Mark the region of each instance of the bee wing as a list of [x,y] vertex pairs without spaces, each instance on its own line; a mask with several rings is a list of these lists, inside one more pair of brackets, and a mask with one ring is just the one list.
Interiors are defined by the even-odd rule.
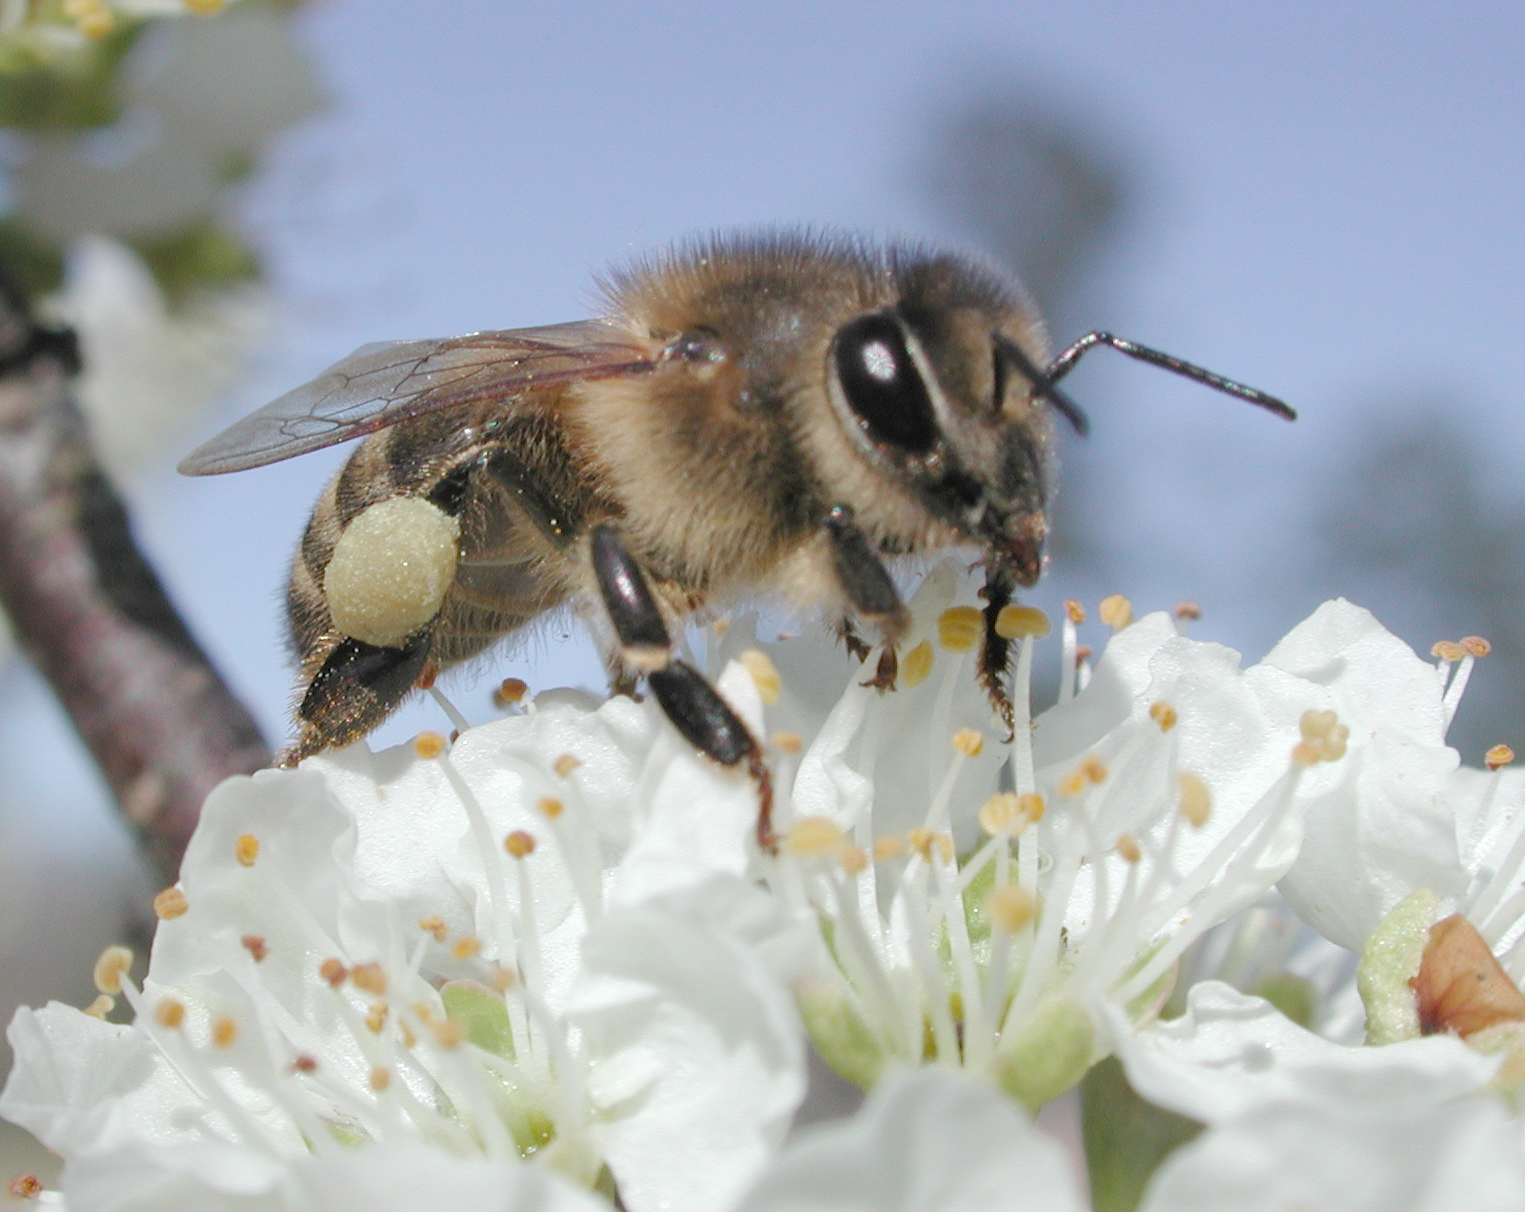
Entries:
[[382,342],[364,346],[311,381],[252,413],[192,452],[178,467],[186,475],[222,474],[273,463],[379,430],[422,413],[511,396],[556,382],[640,373],[655,365],[655,353],[611,322],[596,320],[526,329],[482,332],[440,340]]

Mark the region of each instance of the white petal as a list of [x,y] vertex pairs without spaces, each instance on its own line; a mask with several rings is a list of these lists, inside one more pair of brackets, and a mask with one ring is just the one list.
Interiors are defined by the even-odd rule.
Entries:
[[742,1203],[739,1212],[1077,1212],[1083,1207],[1061,1146],[1034,1128],[1014,1105],[982,1081],[939,1069],[908,1070],[880,1085],[854,1117],[810,1128],[793,1142]]

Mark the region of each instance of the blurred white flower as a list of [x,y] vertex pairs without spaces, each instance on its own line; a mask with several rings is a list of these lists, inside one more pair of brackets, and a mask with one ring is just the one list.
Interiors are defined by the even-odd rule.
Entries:
[[[0,1109],[67,1158],[63,1192],[73,1207],[178,1208],[218,1194],[259,1196],[265,1207],[300,1207],[289,1193],[359,1146],[375,1157],[420,1145],[449,1154],[546,1165],[585,1187],[616,1185],[625,1208],[729,1208],[779,1145],[804,1088],[800,1025],[789,999],[745,942],[773,929],[768,898],[738,881],[756,805],[751,785],[693,755],[650,706],[617,698],[594,711],[568,696],[547,695],[529,713],[465,732],[449,751],[438,736],[373,756],[364,746],[221,785],[209,799],[176,888],[160,896],[161,926],[142,990],[119,978],[136,1016],[132,1026],[109,1024],[62,1005],[18,1012],[9,1035],[17,1057]],[[721,686],[750,718],[759,706],[748,674],[736,667]]]

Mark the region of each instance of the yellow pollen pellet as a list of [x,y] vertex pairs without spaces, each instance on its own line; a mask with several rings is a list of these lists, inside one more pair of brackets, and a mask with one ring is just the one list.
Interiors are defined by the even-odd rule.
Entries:
[[513,858],[522,859],[532,853],[536,845],[534,837],[526,831],[516,830],[511,832],[505,837],[504,846],[507,853]]
[[971,606],[955,606],[944,611],[939,618],[937,625],[939,642],[945,650],[960,653],[973,651],[980,642],[984,633],[984,619],[980,610]]
[[1477,658],[1489,656],[1491,650],[1491,643],[1483,637],[1477,636],[1466,636],[1459,643],[1467,654]]
[[1499,744],[1490,748],[1485,755],[1485,763],[1490,770],[1497,770],[1512,763],[1515,758],[1514,751],[1508,746],[1504,744]]
[[367,1028],[374,1034],[380,1034],[389,1016],[389,1007],[385,1001],[379,1001],[372,1004],[367,1013],[365,1021]]
[[903,838],[895,834],[889,834],[880,837],[875,840],[873,848],[873,854],[876,861],[887,861],[898,857],[905,852],[905,843]]
[[516,678],[506,678],[494,691],[492,697],[495,706],[502,708],[522,701],[528,692],[528,685],[523,680]]
[[380,997],[386,993],[388,985],[387,977],[379,962],[372,961],[354,966],[349,976],[355,986],[365,992]]
[[1134,864],[1141,860],[1141,851],[1137,842],[1130,834],[1124,833],[1119,836],[1115,844],[1116,851],[1127,863]]
[[551,820],[557,819],[564,811],[563,801],[554,797],[541,797],[537,802],[537,809],[542,815]]
[[452,1049],[459,1045],[463,1037],[463,1031],[459,1024],[453,1021],[446,1019],[437,1021],[431,1024],[430,1029],[437,1043],[443,1048]]
[[451,953],[457,960],[467,960],[477,955],[481,949],[481,941],[474,936],[467,935],[460,938],[451,946]]
[[177,1000],[172,998],[166,998],[158,1002],[154,1010],[154,1018],[164,1028],[172,1030],[178,1029],[183,1023],[185,1015],[185,1006]]
[[1026,823],[1022,816],[1019,797],[1013,792],[1002,792],[991,796],[978,812],[978,820],[984,832],[992,837],[1010,829],[1019,823]]
[[447,925],[443,918],[437,915],[432,915],[419,920],[417,924],[420,929],[433,935],[436,941],[443,943],[447,937],[448,931]]
[[116,1000],[109,995],[102,993],[97,996],[88,1007],[82,1012],[92,1017],[103,1020],[115,1008]]
[[983,746],[983,735],[978,730],[965,727],[955,733],[952,739],[953,748],[959,753],[966,757],[972,758],[978,756]]
[[255,962],[261,962],[266,958],[269,952],[265,939],[262,936],[251,934],[241,936],[241,945],[248,951]]
[[1303,713],[1299,722],[1299,730],[1304,741],[1317,742],[1328,736],[1338,723],[1337,714],[1331,710],[1310,710]]
[[751,675],[760,697],[765,705],[774,705],[779,701],[782,687],[781,677],[774,663],[767,654],[757,649],[748,649],[740,654],[737,660]]
[[115,995],[120,994],[122,977],[130,970],[134,958],[133,953],[129,948],[119,945],[107,946],[100,954],[93,968],[93,982],[99,993]]
[[319,970],[320,977],[333,987],[338,988],[349,976],[349,971],[343,963],[335,957],[323,961]]
[[158,920],[171,920],[183,915],[188,909],[188,903],[182,890],[176,886],[170,886],[158,893],[153,900],[153,908]]
[[774,734],[771,740],[772,746],[780,752],[789,755],[799,754],[803,747],[803,738],[800,733],[791,731],[781,731]]
[[378,1093],[387,1089],[391,1080],[390,1072],[384,1067],[376,1066],[371,1069],[369,1076],[369,1083],[372,1089]]
[[560,778],[566,778],[583,763],[572,754],[568,753],[558,757],[553,764],[553,770]]
[[844,843],[844,836],[841,829],[829,819],[817,816],[803,818],[788,829],[784,838],[784,847],[787,852],[801,858],[815,858],[826,857],[834,853]]
[[1085,622],[1087,613],[1082,603],[1078,600],[1068,599],[1064,604],[1066,615],[1070,622],[1077,626]]
[[1180,813],[1195,828],[1201,829],[1209,818],[1211,811],[1211,792],[1203,780],[1192,771],[1181,771],[1178,777],[1180,792]]
[[487,982],[492,988],[501,993],[506,992],[513,987],[517,979],[513,971],[500,965],[495,965],[488,975]]
[[1114,631],[1119,631],[1130,625],[1133,620],[1133,611],[1131,601],[1122,594],[1113,594],[1102,600],[1098,609],[1099,618]]
[[1152,704],[1149,710],[1150,718],[1155,722],[1162,732],[1169,732],[1175,727],[1178,721],[1177,711],[1167,702],[1160,700]]
[[837,860],[842,869],[849,875],[856,875],[867,867],[868,859],[866,853],[859,847],[845,843],[837,852]]
[[1201,618],[1202,612],[1200,605],[1196,602],[1191,600],[1182,600],[1175,605],[1174,614],[1178,620],[1187,621],[1194,621]]
[[35,1199],[43,1193],[45,1188],[41,1180],[34,1175],[28,1174],[18,1174],[10,1182],[7,1189],[10,1197],[16,1200],[30,1200]]
[[249,833],[245,833],[238,836],[235,842],[235,858],[239,865],[247,868],[253,866],[258,856],[260,846],[257,837]]
[[237,1034],[237,1023],[229,1016],[220,1016],[213,1021],[211,1029],[211,1038],[214,1045],[218,1047],[228,1047],[235,1041]]
[[931,848],[934,836],[931,830],[919,827],[908,832],[906,839],[911,848],[925,860],[930,861]]
[[292,1073],[303,1074],[309,1074],[315,1072],[319,1066],[315,1058],[305,1054],[299,1054],[291,1063],[289,1068]]
[[987,911],[994,927],[1009,934],[1015,933],[1029,924],[1036,915],[1037,906],[1034,897],[1025,889],[1017,885],[1002,885],[993,890],[987,901]]
[[1432,646],[1431,655],[1443,661],[1452,662],[1461,660],[1466,654],[1466,650],[1458,642],[1443,640],[1437,642]]
[[1088,784],[1084,769],[1078,769],[1065,775],[1059,780],[1058,789],[1060,795],[1067,798],[1073,798],[1083,794]]
[[998,636],[1007,640],[1030,637],[1036,639],[1042,639],[1049,635],[1052,629],[1050,621],[1045,613],[1036,607],[1008,604],[998,612],[994,627]]
[[1080,769],[1088,780],[1092,783],[1098,785],[1106,781],[1108,774],[1108,770],[1105,764],[1095,755],[1087,755],[1082,761]]
[[421,759],[430,760],[438,758],[446,751],[447,742],[444,736],[434,731],[423,731],[414,738],[413,747],[416,755]]
[[935,653],[931,642],[924,639],[917,644],[899,661],[898,680],[901,689],[910,689],[924,682],[931,674],[935,661]]

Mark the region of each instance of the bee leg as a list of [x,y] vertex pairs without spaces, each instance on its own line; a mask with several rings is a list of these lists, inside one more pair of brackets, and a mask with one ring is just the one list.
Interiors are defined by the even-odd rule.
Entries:
[[623,545],[613,527],[602,523],[591,534],[591,558],[601,597],[626,664],[645,673],[649,687],[666,716],[689,743],[712,760],[730,768],[744,764],[758,788],[760,800],[756,832],[759,847],[770,853],[777,847],[771,821],[773,793],[771,777],[760,746],[747,727],[702,675],[673,654],[669,631],[639,565]]
[[1012,591],[1004,580],[990,576],[979,594],[986,602],[983,610],[984,634],[978,661],[978,674],[980,681],[995,712],[1006,728],[1008,742],[1014,735],[1014,720],[1013,707],[1006,679],[1009,664],[1010,642],[996,632],[996,621],[1001,611],[1012,599]]
[[[893,690],[898,672],[898,658],[893,641],[907,628],[909,618],[898,592],[886,568],[854,521],[851,507],[837,505],[828,513],[824,526],[832,547],[833,569],[844,594],[859,614],[877,625],[884,637],[884,645],[875,674],[864,685],[883,691]],[[849,650],[856,636],[849,626]]]
[[281,755],[279,764],[287,766],[330,747],[354,743],[378,725],[413,687],[425,669],[430,646],[429,636],[426,631],[400,647],[384,647],[347,637],[334,648],[309,685],[297,712],[302,731],[294,744]]

